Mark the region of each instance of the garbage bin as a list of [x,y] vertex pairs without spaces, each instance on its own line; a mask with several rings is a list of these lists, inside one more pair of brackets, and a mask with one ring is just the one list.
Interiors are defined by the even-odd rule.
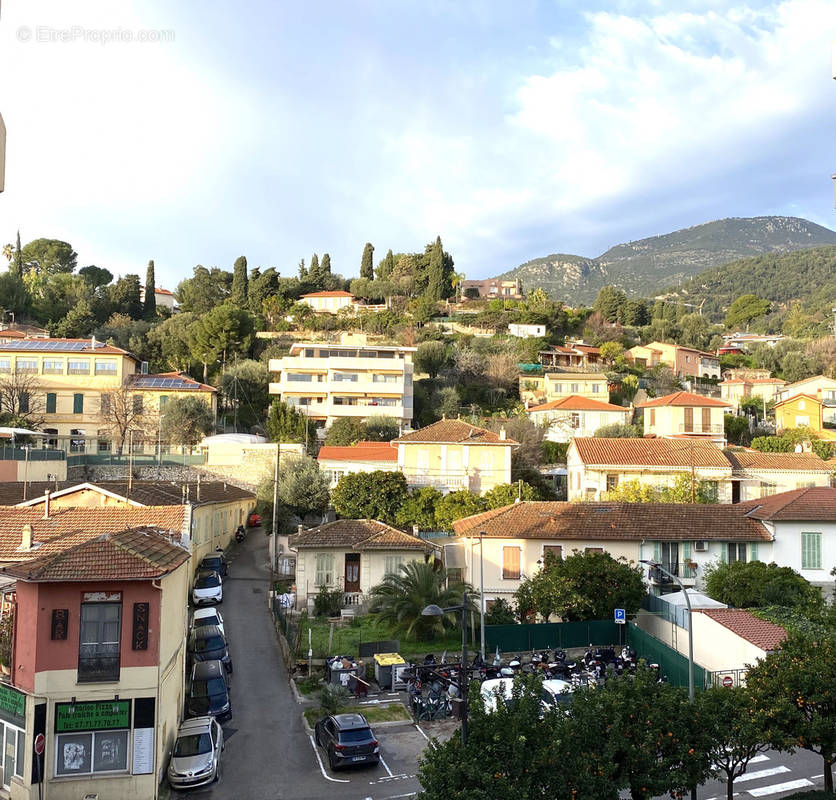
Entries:
[[355,676],[360,675],[361,667],[350,659],[342,656],[338,656],[328,660],[327,665],[327,679],[330,684],[340,685],[350,689],[351,675]]
[[382,689],[392,689],[394,681],[394,668],[400,665],[406,665],[405,661],[398,653],[378,653],[374,655],[375,667],[375,680]]

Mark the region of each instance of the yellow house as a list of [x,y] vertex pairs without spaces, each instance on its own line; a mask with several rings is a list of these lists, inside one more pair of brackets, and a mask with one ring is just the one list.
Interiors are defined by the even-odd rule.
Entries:
[[511,483],[511,452],[519,443],[508,438],[503,428],[498,434],[463,421],[444,419],[392,441],[398,452],[398,470],[404,474],[410,486],[432,486],[445,493],[465,489],[481,495],[498,485]]
[[521,374],[519,378],[521,401],[536,404],[542,404],[575,396],[588,398],[606,403],[609,399],[607,378],[603,373],[583,372],[548,372],[543,375],[531,375]]
[[321,291],[302,295],[299,302],[308,305],[317,313],[326,313],[335,314],[344,309],[353,309],[355,302],[355,296],[350,292],[338,290],[339,291]]
[[238,526],[243,524],[246,528],[248,514],[255,508],[256,498],[254,493],[223,481],[201,481],[178,484],[169,482],[132,481],[130,485],[124,480],[60,484],[48,483],[30,483],[26,488],[27,499],[23,500],[23,488],[21,484],[0,484],[0,504],[44,508],[45,516],[56,510],[71,508],[131,508],[140,509],[144,507],[183,509],[182,523],[178,528],[182,543],[189,548],[195,565],[205,556],[228,546]]
[[131,427],[157,430],[160,417],[165,414],[165,405],[170,399],[198,395],[216,412],[216,389],[178,373],[147,374],[147,365],[125,350],[93,339],[39,338],[0,342],[0,379],[21,395],[20,408],[43,418],[42,429],[58,437],[72,438],[71,450],[77,452],[86,448],[86,438],[100,437],[108,443],[114,434],[113,410],[119,404],[128,408],[137,421]]
[[729,407],[728,402],[688,392],[680,391],[668,395],[650,400],[636,406],[644,410],[644,434],[668,438],[703,438],[713,441],[721,446],[725,444],[724,421],[724,412]]
[[397,574],[401,565],[411,561],[424,562],[434,549],[430,544],[414,535],[406,533],[376,520],[341,519],[290,536],[289,545],[296,554],[296,578],[297,604],[301,609],[310,605],[322,586],[332,589],[339,587],[345,594],[346,604],[363,605],[370,589],[381,582],[386,574]]
[[807,394],[796,394],[776,403],[774,408],[776,424],[776,430],[779,434],[788,429],[793,429],[805,427],[821,438],[836,439],[836,431],[824,425],[833,425],[836,420],[825,418],[826,407],[821,398]]

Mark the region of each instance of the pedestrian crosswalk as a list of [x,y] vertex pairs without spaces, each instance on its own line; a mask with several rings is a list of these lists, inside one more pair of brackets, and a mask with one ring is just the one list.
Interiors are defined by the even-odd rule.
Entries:
[[[792,775],[794,769],[785,764],[775,764],[770,756],[765,754],[759,754],[751,759],[744,774],[734,780],[734,796],[743,800],[747,798],[771,798],[775,800],[780,800],[779,795],[815,786],[815,779],[821,779],[819,775],[807,777]],[[726,795],[722,794],[706,800],[725,800]],[[755,769],[751,768],[756,765]]]

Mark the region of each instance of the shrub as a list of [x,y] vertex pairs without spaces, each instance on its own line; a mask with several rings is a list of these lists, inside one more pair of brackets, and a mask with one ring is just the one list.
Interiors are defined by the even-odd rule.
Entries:
[[314,612],[316,616],[338,616],[341,612],[344,596],[343,590],[338,587],[329,590],[328,586],[322,585],[314,599]]
[[320,708],[325,716],[336,714],[347,702],[350,696],[350,692],[344,686],[331,684],[326,684],[319,690],[318,697]]

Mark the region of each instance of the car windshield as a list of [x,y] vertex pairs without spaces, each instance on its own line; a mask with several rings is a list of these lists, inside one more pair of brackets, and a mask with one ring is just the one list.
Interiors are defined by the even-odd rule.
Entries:
[[220,580],[216,573],[212,572],[198,575],[195,585],[196,588],[213,588],[220,585]]
[[214,569],[222,563],[220,557],[205,557],[201,562],[203,566],[212,569]]
[[216,616],[205,616],[203,617],[197,617],[194,619],[193,626],[196,628],[212,625],[216,625],[220,622]]
[[201,733],[182,736],[177,739],[173,753],[174,757],[190,757],[208,753],[212,751],[211,739],[209,733]]
[[195,698],[210,697],[224,694],[226,691],[226,682],[221,678],[214,678],[207,680],[197,680],[193,682],[191,689],[191,696]]
[[213,635],[215,636],[201,637],[196,637],[195,642],[195,652],[201,652],[224,649],[226,643],[223,637],[219,635]]
[[347,730],[340,732],[340,743],[349,743],[364,742],[370,740],[372,737],[370,729],[366,728],[362,729]]

